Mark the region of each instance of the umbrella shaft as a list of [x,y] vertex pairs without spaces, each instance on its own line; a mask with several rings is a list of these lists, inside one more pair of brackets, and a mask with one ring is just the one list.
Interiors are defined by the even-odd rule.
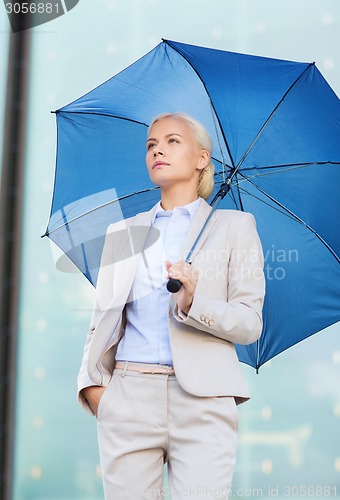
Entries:
[[[230,184],[231,178],[229,178],[226,183],[222,184],[218,192],[210,204],[212,208],[206,220],[195,241],[186,257],[185,261],[191,264],[191,258],[196,246],[200,239],[212,216],[216,208],[219,201],[223,199],[228,192],[230,188]],[[167,286],[168,292],[175,293],[179,291],[182,285],[181,281],[177,279],[171,278],[168,281]]]
[[212,216],[219,202],[220,201],[225,197],[228,192],[230,188],[230,180],[232,179],[228,179],[227,182],[222,184],[218,192],[215,196],[210,205],[211,205],[212,209],[195,241],[188,254],[186,258],[186,262],[191,263],[191,258],[196,246],[200,239]]

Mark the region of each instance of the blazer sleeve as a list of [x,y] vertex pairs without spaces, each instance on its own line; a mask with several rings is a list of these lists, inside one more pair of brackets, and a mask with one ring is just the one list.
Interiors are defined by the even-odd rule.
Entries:
[[254,217],[247,213],[241,223],[236,227],[231,248],[228,270],[227,298],[222,300],[212,300],[203,292],[204,286],[197,287],[190,310],[187,315],[178,309],[177,303],[172,311],[176,320],[230,342],[247,345],[254,342],[260,337],[262,330],[262,312],[265,290],[265,280],[263,271],[264,261],[261,243],[257,231]]
[[87,335],[87,336],[84,348],[82,361],[80,369],[78,375],[77,379],[78,393],[78,400],[82,407],[89,413],[93,415],[94,414],[82,392],[86,387],[94,386],[98,385],[92,381],[88,374],[87,365],[88,358],[93,332],[93,330],[90,330]]
[[107,304],[108,300],[102,294],[102,290],[107,290],[110,285],[110,281],[113,280],[112,253],[112,226],[109,226],[107,232],[103,248],[95,295],[96,297],[94,306],[92,312],[89,331],[88,331],[84,347],[81,365],[77,378],[78,394],[78,400],[85,410],[93,415],[92,410],[82,392],[86,387],[99,385],[89,377],[88,370],[88,359],[93,335],[97,324]]

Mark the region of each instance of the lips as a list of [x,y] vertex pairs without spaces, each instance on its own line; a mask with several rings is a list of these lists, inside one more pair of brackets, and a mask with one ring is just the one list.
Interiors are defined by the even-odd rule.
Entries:
[[157,161],[153,164],[152,169],[162,168],[160,167],[164,166],[169,166],[169,164],[165,162],[159,161]]

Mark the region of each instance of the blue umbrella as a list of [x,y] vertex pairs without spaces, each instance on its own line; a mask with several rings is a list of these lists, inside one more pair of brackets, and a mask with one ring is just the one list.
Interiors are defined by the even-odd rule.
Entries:
[[236,346],[240,360],[257,368],[277,354],[315,333],[340,320],[340,233],[337,228],[340,204],[340,101],[314,64],[293,62],[228,52],[163,40],[157,47],[129,67],[82,97],[56,111],[58,130],[57,158],[54,193],[50,219],[46,233],[95,286],[106,229],[109,224],[151,208],[159,200],[159,190],[150,183],[145,165],[145,143],[148,123],[161,112],[186,112],[205,124],[214,142],[213,160],[216,168],[216,192],[221,184],[228,184],[229,192],[220,204],[221,208],[244,210],[254,214],[264,251],[267,290],[264,307],[264,329],[259,342],[246,346]]

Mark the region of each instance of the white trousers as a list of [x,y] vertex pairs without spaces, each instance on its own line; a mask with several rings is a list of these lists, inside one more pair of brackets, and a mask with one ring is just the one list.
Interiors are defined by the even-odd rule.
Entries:
[[167,461],[171,500],[201,499],[228,499],[236,456],[238,416],[237,408],[233,397],[197,397],[189,394],[180,387],[174,375],[148,374],[116,369],[111,380],[100,401],[98,411],[98,436],[105,500],[147,500],[164,499],[167,487],[163,485],[163,466]]

